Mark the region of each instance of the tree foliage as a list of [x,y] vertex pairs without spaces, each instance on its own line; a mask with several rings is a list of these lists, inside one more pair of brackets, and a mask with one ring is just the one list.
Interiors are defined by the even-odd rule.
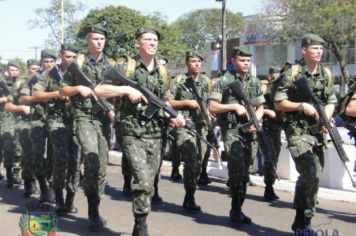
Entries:
[[[221,13],[222,15],[221,9],[215,8],[210,9],[201,9],[190,12],[180,17],[175,23],[181,30],[181,36],[186,44],[192,49],[201,50],[205,49],[207,41],[211,41],[221,35],[222,24]],[[233,13],[229,11],[226,11],[226,29],[227,39],[236,38],[242,34],[243,28],[243,19],[241,13]]]
[[292,0],[270,0],[267,8],[267,12],[275,25],[279,27],[279,35],[283,40],[290,41],[301,37],[304,33],[311,32],[320,35],[328,44],[339,62],[342,74],[344,78],[349,78],[349,74],[346,68],[344,49],[348,42],[355,36],[356,30],[356,0]]
[[[45,28],[49,28],[51,32],[48,38],[45,43],[47,47],[53,48],[53,45],[60,45],[61,41],[61,0],[51,0],[49,7],[45,8],[39,8],[35,10],[36,18],[29,20],[30,27],[43,29]],[[76,18],[78,12],[85,10],[85,5],[79,1],[76,5],[72,4],[70,0],[63,0],[64,16],[64,36],[65,42],[73,42],[76,35],[77,29],[76,25],[78,21]]]
[[89,13],[80,23],[77,43],[81,48],[85,48],[85,31],[88,26],[94,24],[99,24],[105,27],[110,32],[106,42],[105,52],[110,58],[115,58],[122,54],[135,55],[137,51],[134,46],[135,34],[137,29],[144,26],[152,26],[158,29],[161,33],[163,37],[159,47],[159,53],[167,57],[170,61],[177,55],[184,53],[185,49],[183,43],[180,39],[177,27],[168,25],[164,17],[158,13],[147,16],[143,15],[137,11],[123,6],[110,6],[105,8],[92,10]]

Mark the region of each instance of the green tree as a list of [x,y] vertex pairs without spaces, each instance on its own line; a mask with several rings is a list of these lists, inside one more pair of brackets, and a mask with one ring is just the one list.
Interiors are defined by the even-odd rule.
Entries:
[[[206,49],[207,42],[209,42],[221,35],[221,9],[215,8],[210,9],[201,9],[190,12],[182,16],[174,23],[180,28],[182,37],[184,41],[190,48],[195,50],[202,51]],[[241,13],[233,13],[227,10],[226,15],[226,29],[227,39],[236,38],[242,34],[243,26],[243,19]]]
[[[64,41],[71,43],[75,41],[74,39],[76,35],[77,31],[77,23],[78,21],[76,17],[80,11],[84,11],[86,7],[83,3],[79,2],[75,5],[69,0],[51,0],[49,7],[45,8],[39,8],[35,10],[36,18],[29,20],[30,27],[33,28],[41,28],[39,29],[49,28],[51,32],[48,38],[45,43],[45,46],[48,47],[53,48],[53,45],[60,45],[61,41],[61,3],[63,1],[64,15],[63,30],[64,28]],[[59,47],[55,47],[56,49]]]
[[356,0],[295,0],[291,1],[287,0],[270,0],[270,1],[266,9],[276,29],[279,29],[279,34],[282,39],[286,41],[291,41],[297,38],[301,38],[304,33],[310,32],[318,34],[325,40],[335,56],[338,60],[343,78],[349,78],[349,74],[346,67],[345,54],[345,50],[343,50],[350,40],[355,37],[356,29]]
[[81,48],[85,48],[85,40],[86,28],[90,25],[95,24],[99,24],[105,27],[109,31],[109,35],[107,39],[105,50],[105,54],[112,58],[116,58],[121,54],[127,54],[131,56],[137,53],[137,51],[134,46],[135,35],[137,28],[145,26],[152,26],[158,29],[162,34],[162,40],[159,49],[159,54],[166,55],[170,61],[179,53],[184,53],[184,46],[179,36],[179,31],[177,27],[168,25],[164,17],[157,13],[148,16],[144,16],[139,12],[123,6],[110,6],[102,9],[91,10],[85,18],[80,23],[77,43]]

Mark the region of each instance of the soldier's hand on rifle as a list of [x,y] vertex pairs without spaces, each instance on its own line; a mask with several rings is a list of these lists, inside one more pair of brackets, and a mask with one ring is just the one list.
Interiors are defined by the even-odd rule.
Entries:
[[79,85],[78,91],[82,97],[86,97],[93,96],[95,99],[96,97],[96,96],[94,92],[88,87]]
[[31,113],[30,106],[23,105],[21,106],[23,111],[23,112],[25,115],[29,115]]
[[188,108],[196,110],[200,110],[200,108],[199,103],[195,100],[187,100],[185,101]]
[[317,111],[313,105],[306,103],[302,103],[303,105],[302,104],[303,110],[305,115],[313,117],[315,117],[318,121],[319,117],[318,113]]
[[185,118],[182,116],[184,115],[178,114],[179,115],[175,118],[170,118],[170,123],[169,125],[174,128],[181,128],[185,126],[186,124]]
[[270,118],[272,119],[276,119],[277,118],[276,113],[272,110],[268,109],[264,109],[264,114]]
[[248,117],[248,113],[246,109],[243,105],[237,104],[235,104],[235,108],[236,106],[235,110],[238,116]]
[[143,102],[147,104],[148,102],[147,98],[138,90],[129,86],[127,86],[128,92],[127,90],[127,95],[130,100],[131,103],[138,103]]

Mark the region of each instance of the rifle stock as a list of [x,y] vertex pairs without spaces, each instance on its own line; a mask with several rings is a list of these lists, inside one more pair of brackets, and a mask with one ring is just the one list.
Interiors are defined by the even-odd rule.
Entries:
[[274,174],[277,179],[280,180],[280,179],[273,161],[277,159],[277,155],[273,144],[270,138],[268,138],[260,125],[253,106],[248,97],[244,94],[243,89],[241,83],[237,80],[235,80],[235,81],[229,84],[229,88],[232,92],[232,93],[237,99],[242,101],[245,107],[250,118],[249,124],[253,123],[252,124],[256,129],[257,140],[260,148],[266,160],[270,162],[273,168]]
[[[142,93],[146,97],[149,102],[148,107],[142,115],[147,119],[151,119],[156,112],[161,109],[167,113],[170,117],[175,118],[178,116],[178,112],[158,97],[152,92],[147,88],[139,83],[126,77],[120,70],[110,67],[104,71],[104,77],[116,82],[118,84],[127,85],[136,89]],[[209,147],[214,148],[214,146],[195,131],[194,124],[187,119],[185,127],[193,133],[200,139],[206,143]]]
[[348,168],[347,167],[346,162],[349,161],[349,160],[345,151],[342,145],[343,141],[337,129],[338,128],[333,125],[332,126],[324,110],[324,108],[322,104],[317,97],[315,97],[313,93],[309,87],[305,78],[303,77],[298,79],[294,81],[294,83],[299,91],[302,92],[305,97],[309,100],[311,100],[315,107],[318,113],[320,121],[322,124],[327,130],[336,150],[341,160],[345,167],[354,187],[356,187],[356,184]]
[[[93,90],[95,89],[96,84],[87,77],[81,70],[78,65],[78,64],[73,61],[73,62],[70,63],[68,67],[68,71],[72,73],[74,76],[75,82],[80,85],[88,87]],[[114,110],[113,106],[107,101],[103,98],[92,98],[93,104],[92,110],[94,114],[95,114],[101,110],[107,113]]]

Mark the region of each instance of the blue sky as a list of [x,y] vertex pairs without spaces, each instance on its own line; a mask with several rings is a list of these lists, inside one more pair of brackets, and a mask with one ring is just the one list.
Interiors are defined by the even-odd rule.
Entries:
[[[48,37],[48,30],[42,29],[30,29],[28,21],[35,18],[35,9],[48,7],[51,1],[49,0],[0,0],[0,27],[2,31],[0,39],[0,55],[3,63],[13,58],[18,57],[24,60],[35,57],[35,49],[32,47],[42,47],[44,39]],[[162,13],[168,17],[168,21],[172,22],[182,15],[196,9],[211,8],[221,8],[221,3],[214,0],[81,0],[88,8],[79,19],[84,17],[89,10],[95,8],[102,8],[111,5],[123,5],[146,14],[157,11]],[[226,8],[231,11],[236,12],[243,12],[243,15],[249,15],[261,11],[261,7],[263,0],[250,0],[246,1],[236,0],[226,0]],[[72,0],[73,3],[79,2]]]

